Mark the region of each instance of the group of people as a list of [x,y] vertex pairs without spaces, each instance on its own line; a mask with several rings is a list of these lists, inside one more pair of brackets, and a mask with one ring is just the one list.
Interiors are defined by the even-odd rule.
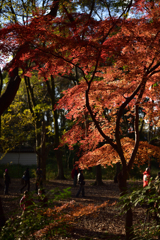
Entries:
[[[30,191],[30,175],[29,168],[26,168],[26,169],[23,174],[21,181],[23,186],[20,188],[20,192],[23,193],[23,191],[26,187],[28,192]],[[42,189],[43,187],[43,177],[42,170],[39,168],[37,168],[36,173],[36,177],[35,190],[38,194],[38,190],[39,188]],[[9,170],[7,169],[6,168],[3,174],[4,184],[4,194],[7,195],[9,194],[9,186],[11,183],[11,179],[9,174]]]
[[[25,190],[23,195],[21,199],[20,200],[20,206],[22,210],[22,216],[30,210],[31,210],[34,205],[35,200],[33,199],[33,195],[27,190]],[[48,206],[48,199],[46,195],[45,194],[45,190],[43,189],[38,189],[38,196],[37,201],[38,199],[39,205],[40,207],[44,207],[43,208]]]
[[[36,173],[36,181],[35,186],[35,190],[38,194],[38,188],[42,188],[43,186],[43,177],[42,170],[39,168],[37,168]],[[27,190],[30,191],[30,177],[29,168],[27,168],[22,177],[23,185],[23,186],[20,190],[22,194],[23,189],[26,187],[27,187]]]
[[[30,175],[29,168],[26,168],[26,169],[23,174],[21,181],[23,185],[20,189],[21,194],[22,192],[24,193],[23,194],[22,198],[20,200],[20,206],[22,210],[22,215],[24,215],[27,210],[28,210],[34,205],[34,201],[31,193],[30,192]],[[38,195],[38,202],[39,202],[41,207],[47,207],[48,202],[48,198],[45,195],[45,191],[43,188],[43,179],[42,170],[39,168],[37,168],[36,173],[36,179],[35,186],[35,190]],[[4,184],[4,194],[7,195],[9,194],[9,185],[11,184],[11,180],[8,169],[5,169],[5,170],[3,174]],[[26,188],[28,189],[24,191],[25,192],[22,191]]]
[[[77,184],[78,181],[79,187],[78,192],[77,192],[76,196],[77,198],[82,191],[82,197],[85,197],[85,193],[84,188],[85,183],[84,179],[83,170],[79,170],[77,165],[76,164],[72,171],[71,176],[73,178],[73,182],[74,188]],[[30,175],[29,168],[26,168],[22,177],[22,182],[23,186],[20,189],[21,194],[26,187],[27,189],[24,194],[24,197],[25,199],[27,195],[28,197],[28,193],[30,190]],[[43,187],[43,177],[42,170],[39,168],[37,168],[36,173],[36,177],[35,190],[38,194],[38,189],[42,189]],[[4,194],[7,195],[8,195],[9,186],[11,182],[8,169],[5,169],[5,171],[3,175],[4,179]]]
[[[78,170],[78,166],[76,164],[71,173],[71,175],[72,179],[73,177],[73,184],[74,188],[77,184],[78,181],[79,185],[79,189],[76,195],[76,197],[78,197],[81,191],[82,193],[82,197],[86,196],[85,195],[84,188],[85,183],[84,179],[83,170]],[[146,168],[143,174],[143,187],[149,186],[148,185],[150,181],[151,176],[150,173],[150,168],[148,168],[150,167]],[[158,174],[155,180],[155,181],[160,180],[160,172],[158,172]]]
[[[74,188],[77,184],[78,181],[79,187],[76,196],[77,198],[82,191],[82,197],[85,197],[85,192],[84,188],[85,184],[84,178],[83,171],[82,169],[79,170],[77,165],[75,165],[71,173],[71,177],[73,178],[73,184]],[[24,173],[22,177],[23,185],[20,190],[21,194],[26,187],[27,187],[27,191],[25,191],[25,195],[26,193],[27,195],[30,190],[30,177],[29,168],[27,168]],[[39,168],[37,168],[36,173],[36,177],[35,190],[38,194],[38,189],[42,189],[43,187],[43,177],[42,170]],[[4,194],[6,195],[8,194],[9,186],[11,182],[8,169],[5,169],[5,171],[3,175],[4,181]],[[143,174],[143,187],[149,186],[148,185],[150,181],[150,168],[146,168]],[[160,173],[159,171],[157,178],[160,179]]]

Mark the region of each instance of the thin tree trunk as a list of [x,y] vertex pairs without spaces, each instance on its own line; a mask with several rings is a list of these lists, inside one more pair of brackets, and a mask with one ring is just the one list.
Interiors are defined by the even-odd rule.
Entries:
[[[46,181],[46,165],[47,157],[49,153],[49,150],[52,145],[52,144],[48,146],[47,147],[46,142],[49,142],[48,139],[46,132],[46,122],[44,118],[43,117],[42,126],[41,141],[41,166],[43,173],[43,180]],[[47,124],[48,125],[49,125],[48,121]],[[48,117],[47,118],[48,120]]]
[[27,92],[28,103],[30,111],[32,115],[35,119],[35,135],[36,143],[36,147],[35,151],[37,155],[37,165],[40,169],[41,167],[41,148],[40,150],[41,142],[41,130],[40,132],[41,127],[41,123],[40,114],[39,114],[34,111],[34,109],[36,106],[36,101],[34,92],[30,82],[30,78],[25,76],[24,78]]
[[[125,217],[125,228],[126,236],[126,240],[129,240],[133,239],[134,232],[133,231],[133,215],[131,207],[127,210]],[[121,196],[127,192],[127,172],[125,172],[122,170],[118,175],[118,185],[120,190],[120,194]]]
[[43,180],[46,181],[46,161],[48,154],[49,153],[46,154],[45,152],[43,155],[42,153],[41,163],[41,167],[43,174]]
[[54,78],[51,74],[51,86],[48,81],[46,81],[48,92],[50,96],[52,104],[53,113],[54,117],[53,119],[54,123],[55,140],[55,146],[54,144],[56,150],[55,151],[56,158],[57,160],[58,172],[57,179],[63,179],[61,180],[65,179],[64,174],[63,168],[62,155],[61,150],[58,148],[59,144],[59,132],[58,119],[58,115],[57,110],[54,110],[54,107],[56,103],[55,96],[55,85]]
[[120,162],[117,162],[116,165],[116,173],[114,179],[114,183],[118,183],[118,175],[120,172]]
[[66,178],[64,176],[63,166],[62,157],[62,152],[58,149],[56,150],[55,151],[56,156],[57,160],[58,172],[56,179],[58,179],[65,180]]
[[42,163],[41,156],[41,151],[42,153],[41,146],[41,134],[40,130],[41,126],[41,122],[38,120],[36,120],[35,127],[36,144],[36,148],[37,160],[37,165],[40,169],[41,167],[41,161]]

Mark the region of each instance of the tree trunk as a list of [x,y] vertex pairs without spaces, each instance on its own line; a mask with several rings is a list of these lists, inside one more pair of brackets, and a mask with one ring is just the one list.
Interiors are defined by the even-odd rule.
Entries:
[[[41,140],[41,166],[43,173],[43,180],[46,181],[46,163],[49,152],[49,150],[52,145],[52,144],[47,146],[46,142],[47,143],[49,142],[46,132],[46,122],[44,118],[43,117],[42,125]],[[47,127],[49,125],[48,121],[47,123]],[[48,119],[50,117],[47,117],[47,121]]]
[[[57,179],[63,179],[61,180],[65,179],[64,175],[63,166],[62,157],[62,153],[60,149],[58,148],[59,149],[55,150],[56,159],[57,159],[58,172]],[[55,109],[54,113],[54,117],[55,133],[55,147],[56,149],[59,145],[59,135],[58,120],[57,112]]]
[[37,161],[37,165],[40,169],[41,167],[41,160],[42,162],[41,157],[41,129],[40,131],[41,126],[41,122],[38,120],[37,119],[35,125],[35,129],[36,135],[35,133],[36,139],[36,147]]
[[4,111],[8,108],[14,99],[15,96],[19,88],[19,87],[21,80],[21,79],[18,75],[18,68],[16,68],[10,73],[10,77],[8,83],[8,84],[5,91],[4,92],[0,97],[0,116],[2,115]]
[[[58,172],[57,179],[65,179],[64,175],[63,166],[62,157],[62,153],[60,149],[58,148],[59,149],[55,150],[55,154],[57,159]],[[55,147],[56,149],[59,145],[59,132],[58,121],[58,117],[57,110],[54,110],[54,122],[55,138]]]
[[116,173],[114,179],[114,183],[118,183],[118,175],[120,171],[120,162],[117,162],[116,165]]
[[126,239],[127,240],[132,240],[134,235],[133,228],[133,215],[131,207],[129,207],[131,208],[127,210],[125,222]]
[[56,179],[58,179],[65,180],[66,178],[64,176],[63,166],[62,157],[62,153],[58,148],[56,151],[55,149],[56,159],[57,159],[58,173]]
[[95,185],[100,186],[105,184],[102,182],[102,174],[101,165],[97,165],[96,168],[96,180],[94,184]]
[[48,154],[47,152],[47,154],[43,153],[42,155],[41,162],[41,167],[43,174],[43,180],[46,181],[46,161]]
[[[131,206],[127,211],[125,218],[125,226],[126,236],[126,240],[130,240],[133,239],[133,234],[134,236],[133,229],[133,216]],[[121,196],[127,192],[127,172],[125,172],[122,170],[118,175],[118,183],[120,191],[120,194]]]
[[65,179],[64,174],[63,168],[62,155],[61,150],[58,148],[59,144],[59,131],[58,118],[58,114],[57,110],[54,110],[55,104],[56,104],[55,93],[55,85],[54,78],[51,74],[51,83],[50,85],[48,81],[46,81],[47,87],[48,92],[51,98],[53,113],[54,128],[55,138],[55,146],[54,144],[56,150],[55,151],[56,158],[57,160],[58,172],[57,179]]
[[32,115],[35,119],[35,133],[36,143],[36,147],[35,151],[37,155],[37,164],[38,168],[41,168],[41,148],[40,150],[41,142],[41,114],[37,113],[34,109],[36,106],[37,105],[33,88],[32,84],[31,86],[30,78],[25,76],[24,78],[27,92],[28,103],[30,111]]

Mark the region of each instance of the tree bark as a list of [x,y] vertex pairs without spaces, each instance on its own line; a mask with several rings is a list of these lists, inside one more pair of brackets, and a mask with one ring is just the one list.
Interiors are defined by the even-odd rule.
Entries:
[[101,165],[97,165],[96,168],[96,180],[94,185],[101,186],[105,184],[102,182],[102,172]]
[[46,161],[48,152],[49,152],[47,147],[46,146],[46,132],[45,125],[44,114],[42,113],[36,113],[36,111],[34,111],[34,107],[35,108],[37,104],[34,92],[30,82],[30,78],[25,76],[25,78],[24,76],[27,92],[28,102],[30,111],[33,117],[35,117],[35,131],[36,145],[36,149],[35,151],[37,155],[37,166],[40,168],[42,168],[43,174],[43,180],[46,180]]
[[21,82],[21,78],[18,75],[18,68],[16,68],[10,73],[9,74],[9,79],[8,84],[5,91],[0,97],[0,116],[2,115],[4,111],[8,108],[14,99],[15,96],[19,88],[20,82]]
[[41,144],[41,134],[40,130],[42,126],[40,125],[42,125],[40,120],[38,120],[38,116],[37,114],[37,119],[35,125],[35,129],[36,143],[36,147],[37,161],[37,165],[40,169],[42,166],[42,160],[41,151],[42,153]]
[[[131,207],[127,210],[125,218],[125,226],[126,238],[124,239],[129,240],[133,239],[134,232],[133,231],[133,215]],[[127,172],[122,170],[118,175],[118,185],[120,190],[120,194],[121,196],[127,192]]]
[[55,96],[55,85],[54,78],[51,74],[51,83],[50,85],[48,81],[46,81],[47,87],[48,92],[50,96],[52,104],[53,114],[54,127],[55,137],[54,141],[55,153],[57,161],[58,171],[57,179],[65,179],[64,174],[63,168],[62,155],[61,150],[58,148],[59,144],[59,132],[58,119],[58,115],[57,110],[54,110],[54,107],[56,103]]
[[120,162],[117,162],[116,165],[116,173],[114,179],[114,183],[118,183],[118,175],[120,171]]
[[63,166],[62,157],[62,153],[58,148],[56,151],[55,149],[55,154],[57,159],[58,173],[56,179],[65,180],[66,178],[64,176]]
[[62,157],[62,153],[60,149],[58,148],[57,150],[57,148],[59,145],[59,132],[58,121],[58,117],[57,110],[52,111],[54,112],[54,122],[55,138],[55,149],[56,147],[55,153],[57,161],[58,171],[57,179],[63,179],[61,180],[65,179],[64,175],[63,166]]

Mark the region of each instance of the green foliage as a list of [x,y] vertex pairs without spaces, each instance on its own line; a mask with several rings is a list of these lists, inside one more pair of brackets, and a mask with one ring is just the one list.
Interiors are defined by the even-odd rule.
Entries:
[[71,190],[70,192],[71,187],[67,187],[69,188],[63,189],[63,191],[61,191],[57,188],[55,188],[55,189],[50,191],[52,195],[53,194],[54,195],[54,199],[57,200],[61,200],[66,199],[70,197],[71,197]]
[[120,206],[121,214],[125,214],[130,207],[134,208],[135,207],[142,207],[146,210],[144,214],[144,219],[140,221],[139,222],[138,224],[134,226],[135,231],[134,232],[134,236],[135,234],[134,240],[149,240],[153,239],[153,236],[159,236],[160,232],[160,178],[159,180],[158,177],[153,181],[152,177],[149,185],[144,188],[140,186],[141,187],[134,188],[130,188],[128,193],[120,197],[119,206]]
[[[43,239],[49,239],[56,235],[57,236],[61,235],[62,236],[69,236],[67,229],[68,227],[66,223],[62,223],[61,219],[62,219],[63,215],[62,213],[58,213],[56,212],[56,208],[52,210],[53,211],[51,215],[50,210],[49,208],[43,208],[41,207],[41,203],[38,202],[38,198],[37,198],[32,195],[32,199],[34,199],[32,207],[31,205],[26,212],[20,216],[16,215],[13,217],[7,220],[5,225],[2,229],[1,233],[0,234],[0,240],[4,240],[25,239],[36,239],[35,237],[35,233],[42,229],[47,227],[48,230],[43,235]],[[62,193],[58,188],[52,190],[47,194],[51,194],[52,199],[48,201],[50,207],[55,205],[55,200],[62,200],[67,198],[71,195],[70,188],[64,189]],[[54,225],[54,228],[53,226],[50,230],[50,225]],[[60,218],[58,217],[61,216]]]
[[[37,231],[45,227],[45,226],[55,222],[51,217],[46,217],[46,214],[40,209],[36,208],[36,209],[28,211],[27,215],[25,216],[17,216],[13,218],[11,218],[7,221],[5,226],[3,227],[0,235],[0,239],[3,240],[23,239],[28,239],[28,235],[30,240],[31,239],[35,239],[34,234]],[[57,235],[67,235],[67,229],[66,231],[67,226],[63,225],[63,226],[57,222],[58,227],[57,225],[52,231],[48,231],[43,237],[43,239],[48,239],[56,234]]]

